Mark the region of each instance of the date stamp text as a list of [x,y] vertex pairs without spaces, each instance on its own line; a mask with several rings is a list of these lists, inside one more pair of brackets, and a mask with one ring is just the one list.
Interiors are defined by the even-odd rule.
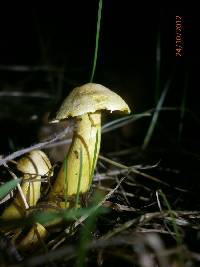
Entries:
[[175,19],[175,28],[176,26],[175,33],[175,37],[176,53],[176,57],[182,57],[183,55],[183,17],[181,16],[176,16]]

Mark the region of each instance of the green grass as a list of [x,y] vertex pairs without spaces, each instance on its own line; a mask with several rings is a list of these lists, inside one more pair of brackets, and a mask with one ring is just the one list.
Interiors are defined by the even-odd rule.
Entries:
[[158,101],[160,96],[160,84],[161,72],[160,74],[161,70],[161,33],[159,28],[157,36],[156,51],[156,69],[155,86],[155,105]]
[[133,114],[125,116],[121,118],[116,119],[104,124],[101,129],[102,129],[102,133],[110,132],[111,131],[119,128],[129,124],[143,118],[151,116],[151,113],[147,111],[139,114]]
[[91,185],[95,169],[95,165],[97,164],[95,164],[97,159],[97,155],[98,143],[99,142],[98,137],[99,139],[98,134],[99,134],[97,130],[96,136],[95,147],[94,151],[94,155],[93,159],[91,172],[90,177],[89,185]]
[[86,265],[86,261],[85,261],[87,253],[88,246],[90,241],[92,237],[92,232],[94,231],[95,223],[96,220],[99,215],[103,213],[101,212],[105,212],[105,210],[101,208],[102,209],[96,209],[96,207],[97,207],[101,197],[97,194],[93,196],[92,205],[94,207],[93,211],[92,211],[83,226],[80,233],[80,240],[77,247],[77,255],[76,260],[75,267],[82,267]]
[[64,159],[64,192],[65,206],[66,209],[68,201],[67,190],[67,170],[68,166],[67,161],[68,163],[67,159],[67,155]]
[[176,223],[176,217],[173,211],[172,210],[171,206],[168,200],[167,199],[166,195],[161,191],[163,190],[159,190],[159,194],[160,194],[163,200],[163,202],[169,212],[170,216],[172,219],[172,226],[175,233],[175,237],[176,239],[177,245],[181,245],[182,243],[182,237],[178,227]]
[[[159,190],[159,193],[163,200],[163,202],[169,212],[169,214],[171,218],[171,223],[173,230],[175,234],[175,239],[178,247],[180,247],[183,243],[183,239],[179,228],[176,222],[176,216],[173,210],[172,209],[170,204],[166,196],[162,191],[163,190]],[[181,252],[177,252],[177,258],[180,264],[182,265],[184,261],[184,256]]]
[[17,186],[17,184],[21,182],[21,179],[14,179],[16,180],[12,180],[7,182],[1,186],[0,187],[0,200],[3,198],[12,190]]
[[[59,209],[56,211],[44,211],[46,210],[40,211],[36,211],[29,214],[26,218],[22,218],[9,220],[4,220],[0,218],[0,226],[3,228],[9,229],[27,226],[31,226],[35,224],[35,223],[39,223],[43,225],[48,224],[52,222],[57,219],[69,222],[73,222],[77,220],[83,216],[87,216],[88,219],[95,211],[96,213],[96,204],[93,204],[95,205],[91,205],[89,208],[71,209]],[[98,213],[103,213],[105,212],[103,208],[99,206],[98,211]]]
[[178,142],[180,143],[181,141],[182,131],[183,133],[184,117],[187,109],[186,105],[187,97],[187,88],[188,80],[188,76],[186,76],[185,81],[185,82],[183,90],[181,105],[180,110],[180,119],[178,131]]
[[79,204],[80,188],[81,181],[82,177],[83,163],[83,158],[82,147],[80,147],[80,157],[79,172],[79,176],[77,189],[75,201],[75,208],[78,208]]
[[158,119],[160,112],[161,109],[164,103],[165,99],[170,87],[172,81],[172,77],[170,78],[169,78],[163,90],[159,100],[157,104],[153,115],[148,129],[143,142],[142,146],[142,150],[145,150],[149,144],[153,135],[157,122],[158,124]]
[[95,72],[96,68],[97,59],[98,55],[99,41],[100,30],[101,22],[101,18],[102,8],[103,0],[99,0],[99,4],[97,20],[96,36],[95,49],[93,61],[92,74],[91,72],[90,82],[93,82]]

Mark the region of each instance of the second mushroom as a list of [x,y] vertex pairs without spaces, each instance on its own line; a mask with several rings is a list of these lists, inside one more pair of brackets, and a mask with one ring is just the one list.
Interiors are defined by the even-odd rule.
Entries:
[[99,84],[92,83],[88,83],[82,86],[74,88],[62,104],[56,115],[50,122],[58,122],[73,117],[75,121],[74,133],[71,145],[53,186],[49,196],[51,197],[60,196],[65,196],[69,197],[74,195],[78,192],[83,193],[89,189],[93,172],[95,168],[99,152],[101,139],[101,110],[108,110],[112,113],[114,110],[130,113],[129,107],[121,97],[109,89]]

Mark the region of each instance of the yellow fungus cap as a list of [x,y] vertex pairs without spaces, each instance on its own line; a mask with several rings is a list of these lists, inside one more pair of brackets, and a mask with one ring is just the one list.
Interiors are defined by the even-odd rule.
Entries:
[[127,113],[130,113],[130,110],[128,106],[125,102],[119,95],[107,88],[102,85],[93,83],[88,83],[82,86],[74,88],[71,92],[66,98],[62,104],[56,115],[50,122],[57,122],[65,119],[69,117],[74,117],[82,115],[86,113],[93,113],[99,110],[109,110],[110,112],[115,111],[119,111]]
[[44,152],[40,150],[34,150],[27,154],[22,158],[18,161],[17,165],[17,169],[22,172],[24,173],[31,174],[36,175],[34,174],[43,175],[47,175],[47,174],[51,176],[52,175],[51,170],[52,172],[52,167],[50,162],[48,158]]

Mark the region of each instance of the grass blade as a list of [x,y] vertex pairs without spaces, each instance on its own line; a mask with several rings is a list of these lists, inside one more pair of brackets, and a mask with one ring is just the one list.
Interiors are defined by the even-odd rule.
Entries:
[[80,149],[80,163],[79,167],[80,165],[79,171],[79,175],[78,184],[76,196],[75,203],[75,208],[78,208],[79,199],[80,191],[80,185],[82,177],[83,160],[82,148],[81,146]]
[[102,126],[102,133],[105,133],[116,129],[126,125],[132,122],[140,119],[144,117],[151,116],[151,113],[147,113],[145,112],[143,113],[137,114],[125,116],[125,117],[114,120],[111,120],[113,121],[107,123]]
[[20,184],[21,179],[15,179],[17,180],[12,180],[7,182],[0,187],[0,199],[4,198],[8,193],[16,187],[19,182]]
[[[159,190],[159,194],[160,194],[162,198],[164,203],[168,210],[171,218],[172,219],[171,223],[173,228],[173,230],[175,234],[175,238],[177,245],[177,246],[181,246],[183,242],[183,240],[178,226],[177,226],[175,214],[174,214],[170,205],[165,194],[161,191],[163,190]],[[183,254],[179,252],[178,255],[177,254],[180,264],[180,266],[183,266],[184,259],[184,255]]]
[[99,38],[100,32],[101,18],[102,4],[103,0],[99,0],[98,16],[97,21],[96,37],[95,50],[94,56],[93,63],[92,73],[90,78],[90,82],[93,82],[94,74],[95,72],[97,59],[98,53]]
[[64,194],[65,204],[65,208],[67,208],[67,157],[65,157],[64,162]]
[[[94,208],[90,215],[87,219],[83,228],[80,234],[80,239],[77,250],[77,257],[75,267],[81,267],[85,266],[85,260],[87,252],[88,246],[92,236],[92,232],[94,228],[96,219],[98,215],[102,213],[101,209],[96,209]],[[97,207],[99,201],[101,197],[100,195],[95,195],[92,202],[93,202],[93,207]]]
[[165,194],[161,191],[163,190],[159,190],[159,193],[163,199],[163,201],[168,210],[170,214],[170,216],[172,219],[172,224],[174,231],[176,235],[176,240],[178,245],[181,245],[182,241],[181,234],[180,235],[179,230],[175,220],[175,216],[169,203],[167,199]]
[[178,141],[180,144],[181,138],[181,137],[183,129],[183,121],[186,111],[186,107],[187,91],[187,77],[186,75],[185,84],[183,90],[183,94],[182,101],[180,109],[180,119],[178,133]]
[[156,104],[158,100],[160,95],[160,78],[161,62],[161,34],[160,29],[159,29],[157,37],[156,52],[156,70],[155,87],[155,102]]
[[161,108],[162,107],[168,91],[172,80],[172,78],[169,78],[164,88],[157,105],[154,112],[151,122],[146,135],[143,142],[142,146],[142,150],[145,150],[149,143],[153,134],[160,112]]
[[90,176],[90,180],[89,184],[91,185],[94,173],[96,160],[97,153],[98,143],[99,135],[98,137],[98,132],[97,130],[96,136],[95,147],[94,151],[94,155],[92,164],[92,168]]

